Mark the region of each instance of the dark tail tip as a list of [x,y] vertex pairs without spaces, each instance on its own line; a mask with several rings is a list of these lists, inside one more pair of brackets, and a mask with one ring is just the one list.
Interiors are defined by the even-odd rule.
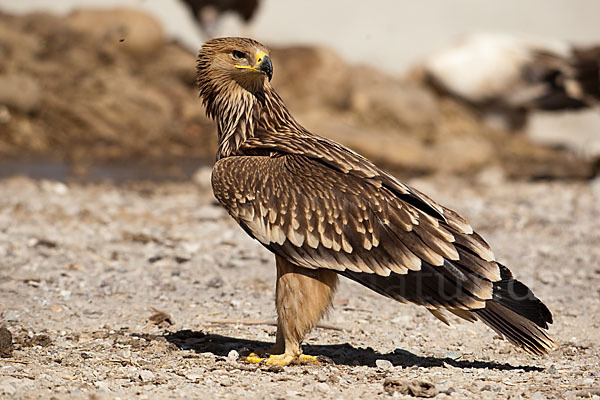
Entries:
[[527,286],[515,279],[509,269],[500,264],[501,281],[494,283],[493,298],[486,302],[486,308],[473,311],[479,318],[497,332],[505,337],[511,342],[529,352],[536,354],[543,354],[556,348],[557,344],[545,331],[552,322],[552,315],[548,308],[539,300]]
[[548,329],[548,325],[553,322],[552,314],[545,304],[533,294],[531,290],[521,282],[513,278],[511,271],[499,263],[501,278],[499,282],[494,283],[493,300],[503,306],[533,322],[541,328]]

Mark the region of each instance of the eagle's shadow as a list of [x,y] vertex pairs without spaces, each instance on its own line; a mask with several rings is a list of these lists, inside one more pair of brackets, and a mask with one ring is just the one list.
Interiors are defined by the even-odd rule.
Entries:
[[[514,366],[507,363],[499,363],[491,361],[478,361],[456,360],[448,358],[428,357],[423,357],[401,349],[396,349],[393,353],[382,354],[371,348],[356,348],[348,344],[337,344],[333,345],[303,345],[303,353],[319,356],[324,356],[332,360],[336,365],[363,366],[376,367],[376,360],[389,360],[394,366],[411,367],[415,366],[428,368],[448,365],[455,368],[472,369],[520,370],[529,371],[543,371],[543,368],[532,366]],[[164,334],[163,337],[170,343],[182,350],[191,350],[197,353],[210,353],[220,357],[226,357],[232,349],[239,352],[267,350],[274,343],[239,338],[188,330],[181,330],[176,332]]]

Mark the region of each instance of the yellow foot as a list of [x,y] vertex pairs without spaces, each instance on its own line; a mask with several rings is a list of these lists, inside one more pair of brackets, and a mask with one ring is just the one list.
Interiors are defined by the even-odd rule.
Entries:
[[301,355],[295,356],[287,353],[276,355],[270,355],[267,357],[263,357],[255,353],[251,353],[242,360],[248,363],[259,364],[269,366],[287,366],[291,364],[304,365],[312,365],[319,364],[323,362],[327,362],[327,359],[320,357],[309,355],[299,354]]

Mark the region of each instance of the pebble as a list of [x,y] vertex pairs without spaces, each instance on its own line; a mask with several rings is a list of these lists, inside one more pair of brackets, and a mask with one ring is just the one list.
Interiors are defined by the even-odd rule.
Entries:
[[322,372],[318,372],[315,376],[318,381],[320,382],[324,382],[328,380],[328,378],[326,374]]
[[329,385],[328,384],[323,382],[320,382],[315,385],[316,390],[323,393],[327,393],[330,389]]
[[232,362],[236,362],[239,358],[239,353],[235,350],[230,350],[227,356],[227,361]]
[[0,357],[8,358],[12,357],[13,349],[12,334],[8,329],[4,327],[0,327]]
[[186,379],[190,380],[191,381],[195,382],[199,381],[202,377],[202,375],[197,374],[193,373],[189,373],[185,375]]
[[41,184],[42,189],[48,192],[52,192],[59,195],[63,195],[67,194],[69,190],[67,185],[61,182],[43,180]]
[[233,385],[233,381],[229,378],[224,377],[220,379],[220,382],[219,382],[221,386],[228,387]]
[[151,371],[147,370],[143,370],[139,372],[139,377],[142,382],[149,382],[154,380],[155,378],[155,376]]
[[393,368],[393,365],[389,360],[379,359],[377,360],[376,361],[376,366],[381,369],[386,370],[388,370]]
[[451,352],[447,352],[444,356],[444,358],[453,359],[451,360],[456,360],[460,359],[462,355],[460,353],[453,351],[449,351]]
[[214,277],[207,282],[207,286],[210,288],[221,288],[225,283],[223,279],[219,277]]
[[538,392],[533,393],[531,397],[530,396],[530,400],[546,400],[546,398],[542,393],[538,391]]

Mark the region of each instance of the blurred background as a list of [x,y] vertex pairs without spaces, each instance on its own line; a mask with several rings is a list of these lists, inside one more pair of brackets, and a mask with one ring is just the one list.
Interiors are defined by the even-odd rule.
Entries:
[[194,85],[194,60],[197,49],[209,37],[239,35],[255,37],[272,48],[275,67],[273,84],[302,123],[312,131],[344,143],[404,178],[439,173],[486,179],[499,176],[514,179],[589,179],[598,175],[600,154],[600,23],[600,3],[594,0],[481,2],[470,0],[409,2],[386,0],[352,3],[346,1],[216,0],[54,0],[0,0],[0,177],[17,174],[62,179],[188,179],[200,165],[209,166],[215,158],[216,138],[214,123],[206,119]]

